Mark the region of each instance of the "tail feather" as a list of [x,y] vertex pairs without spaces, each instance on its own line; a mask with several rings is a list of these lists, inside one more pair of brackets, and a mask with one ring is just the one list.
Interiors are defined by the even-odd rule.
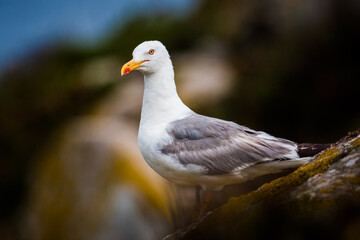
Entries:
[[330,147],[332,145],[330,144],[317,144],[305,143],[301,143],[303,144],[298,144],[297,151],[299,157],[308,157],[313,156],[322,151]]

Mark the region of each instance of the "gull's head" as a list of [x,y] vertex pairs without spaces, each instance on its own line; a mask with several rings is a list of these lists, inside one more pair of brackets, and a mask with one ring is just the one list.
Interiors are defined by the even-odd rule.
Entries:
[[138,70],[144,74],[149,74],[157,71],[165,66],[168,66],[168,62],[171,65],[170,57],[168,51],[162,43],[158,41],[145,41],[139,45],[135,48],[132,54],[133,55],[133,59],[125,64],[123,66],[121,70],[121,75],[127,74],[134,70]]

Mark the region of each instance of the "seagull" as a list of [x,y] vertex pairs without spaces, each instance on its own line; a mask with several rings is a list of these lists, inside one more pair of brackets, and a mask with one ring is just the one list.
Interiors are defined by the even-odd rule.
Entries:
[[330,146],[326,144],[298,144],[289,140],[276,137],[261,131],[257,131],[233,122],[197,114],[184,104],[177,93],[174,77],[173,65],[166,47],[160,41],[145,41],[136,47],[132,53],[133,59],[122,66],[121,75],[127,74],[134,70],[140,71],[144,76],[144,91],[138,137],[138,144],[143,157],[148,164],[160,175],[168,180],[177,184],[192,186],[199,186],[206,190],[220,190],[226,185],[241,183],[263,175],[280,172],[287,169],[296,168],[307,162],[310,157]]

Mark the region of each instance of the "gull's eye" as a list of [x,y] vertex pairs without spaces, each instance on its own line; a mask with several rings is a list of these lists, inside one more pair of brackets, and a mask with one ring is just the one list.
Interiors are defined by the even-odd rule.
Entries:
[[151,49],[151,51],[150,49],[148,53],[151,55],[153,55],[155,51],[153,50],[155,49]]

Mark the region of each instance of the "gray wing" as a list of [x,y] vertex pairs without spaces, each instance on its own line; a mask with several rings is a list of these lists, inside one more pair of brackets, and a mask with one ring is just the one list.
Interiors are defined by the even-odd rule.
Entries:
[[263,132],[259,132],[236,124],[236,123],[225,121],[196,114],[194,114],[186,118],[172,122],[167,129],[168,133],[173,137],[173,141],[169,144],[162,147],[161,152],[176,159],[183,165],[194,164],[202,166],[206,168],[209,175],[225,174],[237,169],[241,169],[253,165],[273,160],[290,159],[297,156],[296,149],[297,145],[291,141],[271,136]]

